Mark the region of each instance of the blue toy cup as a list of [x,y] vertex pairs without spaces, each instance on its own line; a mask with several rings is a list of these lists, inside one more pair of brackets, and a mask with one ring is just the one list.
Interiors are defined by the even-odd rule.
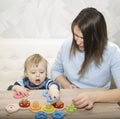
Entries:
[[52,113],[52,118],[55,119],[63,119],[64,118],[64,114],[60,111],[57,111]]
[[35,119],[47,119],[48,117],[46,113],[42,111],[40,111],[35,114]]

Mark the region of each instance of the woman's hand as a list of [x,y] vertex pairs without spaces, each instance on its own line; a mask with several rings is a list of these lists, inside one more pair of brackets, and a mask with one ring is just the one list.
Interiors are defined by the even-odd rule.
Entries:
[[72,100],[74,105],[78,108],[92,109],[94,104],[96,100],[96,92],[83,92],[85,93],[80,93],[77,97]]
[[29,94],[28,90],[29,92],[29,89],[18,85],[14,85],[12,89],[13,90],[19,95],[28,96]]

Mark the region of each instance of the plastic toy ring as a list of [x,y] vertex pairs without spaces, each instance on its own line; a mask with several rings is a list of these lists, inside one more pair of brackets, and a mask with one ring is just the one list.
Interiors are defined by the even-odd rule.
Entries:
[[47,102],[51,103],[55,103],[57,100],[57,98],[55,96],[53,101],[51,97],[52,96],[48,96],[47,98]]
[[13,95],[14,98],[18,99],[19,98],[23,98],[25,96],[21,94],[17,94],[16,91]]
[[59,111],[60,112],[53,112],[52,114],[52,118],[55,119],[63,119],[64,118],[64,114],[63,113]]
[[19,105],[17,104],[11,104],[7,105],[5,109],[10,113],[15,112],[20,109]]
[[48,91],[46,89],[43,93],[43,96],[46,97],[48,96]]
[[43,106],[43,111],[47,113],[53,113],[54,112],[54,108],[53,105],[49,104],[45,104],[47,105]]
[[30,101],[27,99],[21,99],[23,100],[19,101],[19,106],[23,108],[28,108],[30,105]]
[[71,105],[67,105],[65,108],[67,112],[74,112],[78,109],[72,104]]
[[51,103],[55,103],[57,99],[55,96],[53,101],[51,97],[51,96],[48,95],[48,91],[46,90],[45,90],[42,95],[47,98],[47,102]]
[[40,111],[35,114],[35,119],[47,119],[48,116],[47,115],[45,112]]
[[63,102],[59,100],[60,101],[55,102],[57,103],[51,104],[57,109],[63,109],[64,107],[64,103]]
[[42,107],[42,105],[37,101],[35,101],[30,104],[30,108],[31,110],[37,112],[35,111],[40,111]]

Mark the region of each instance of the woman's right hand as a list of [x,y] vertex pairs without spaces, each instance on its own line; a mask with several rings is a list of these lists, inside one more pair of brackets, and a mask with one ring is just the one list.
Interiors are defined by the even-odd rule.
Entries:
[[96,101],[96,92],[83,92],[85,93],[80,93],[77,97],[72,100],[74,105],[78,108],[92,109],[94,104]]
[[29,92],[29,89],[18,85],[14,85],[12,89],[13,90],[19,95],[28,96],[29,94],[28,90]]

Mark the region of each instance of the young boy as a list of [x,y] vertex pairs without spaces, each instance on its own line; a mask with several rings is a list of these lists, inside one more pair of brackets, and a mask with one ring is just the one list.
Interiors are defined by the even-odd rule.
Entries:
[[30,56],[26,59],[26,60],[24,64],[24,78],[19,81],[15,82],[14,85],[10,85],[8,88],[8,90],[12,90],[16,92],[17,94],[21,94],[25,96],[28,96],[29,94],[29,92],[27,91],[31,90],[48,89],[48,93],[51,97],[53,100],[54,98],[55,97],[59,99],[59,95],[60,87],[59,83],[48,78],[47,75],[47,60],[40,55],[38,54],[34,54]]

